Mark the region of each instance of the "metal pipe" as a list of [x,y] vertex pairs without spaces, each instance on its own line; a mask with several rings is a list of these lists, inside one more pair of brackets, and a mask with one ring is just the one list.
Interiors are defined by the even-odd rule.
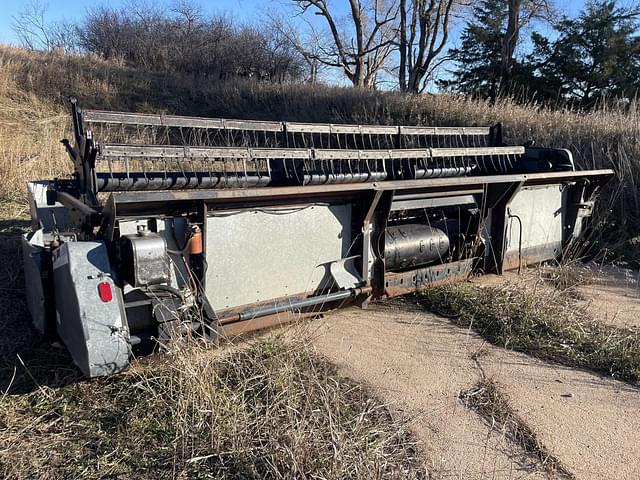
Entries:
[[522,269],[522,242],[523,226],[521,218],[517,215],[511,213],[511,209],[507,207],[507,215],[510,219],[514,218],[518,221],[519,225],[519,231],[518,254],[518,274],[520,274]]
[[326,303],[329,303],[357,296],[361,294],[371,291],[371,287],[363,287],[335,292],[324,295],[306,298],[304,299],[259,307],[252,309],[243,311],[235,315],[219,319],[219,324],[227,324],[239,321],[244,321],[275,314],[304,308]]
[[69,209],[76,210],[82,214],[86,216],[97,215],[98,212],[81,201],[68,193],[64,192],[56,191],[56,200]]
[[140,332],[136,334],[131,334],[129,337],[129,342],[131,346],[135,346],[152,341],[156,336],[151,333],[145,332]]

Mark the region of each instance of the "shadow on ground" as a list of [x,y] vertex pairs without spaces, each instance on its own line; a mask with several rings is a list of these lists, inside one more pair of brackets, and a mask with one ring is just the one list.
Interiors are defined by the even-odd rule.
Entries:
[[72,382],[82,377],[75,367],[66,349],[52,345],[52,341],[42,338],[32,327],[25,296],[21,243],[21,236],[29,227],[29,221],[18,219],[0,219],[0,391],[13,394],[26,393],[43,386],[58,387]]

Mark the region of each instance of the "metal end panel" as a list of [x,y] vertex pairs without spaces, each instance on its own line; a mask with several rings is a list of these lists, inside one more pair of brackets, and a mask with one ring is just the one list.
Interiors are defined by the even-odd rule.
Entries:
[[514,197],[508,205],[506,220],[506,232],[504,258],[504,269],[508,270],[557,258],[562,252],[565,224],[568,215],[567,190],[565,186],[557,184],[522,188]]
[[57,228],[61,230],[66,229],[70,222],[69,211],[61,203],[56,202],[52,205],[48,205],[47,200],[47,191],[50,182],[46,180],[44,181],[37,181],[27,182],[27,188],[32,224],[32,229],[35,230],[42,228],[49,232]]
[[[124,312],[124,305],[121,291],[114,283],[108,257],[105,242],[71,242],[64,244],[53,252],[53,269],[55,289],[56,325],[58,333],[69,350],[74,361],[85,375],[89,377],[101,376],[119,372],[127,368],[129,364],[129,335]],[[104,291],[111,292],[110,298]]]
[[23,259],[25,278],[25,285],[27,304],[32,320],[34,328],[42,335],[47,332],[47,320],[45,294],[42,276],[42,273],[46,267],[46,252],[43,243],[43,232],[41,229],[34,232],[23,235],[22,240]]

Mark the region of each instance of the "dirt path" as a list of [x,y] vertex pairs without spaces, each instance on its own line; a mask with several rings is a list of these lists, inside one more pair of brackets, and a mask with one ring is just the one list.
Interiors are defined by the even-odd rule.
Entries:
[[535,459],[528,458],[520,447],[504,438],[500,432],[487,426],[476,413],[466,409],[458,399],[459,392],[472,386],[480,380],[480,373],[473,358],[478,358],[486,373],[500,384],[518,415],[537,433],[542,441],[578,479],[608,478],[635,479],[640,477],[640,391],[621,383],[583,372],[552,365],[489,345],[476,335],[454,326],[448,320],[408,307],[394,306],[374,306],[371,310],[351,309],[335,313],[314,323],[316,348],[343,367],[345,374],[372,385],[382,397],[405,415],[422,442],[430,465],[437,478],[492,479],[549,478]]
[[580,287],[578,291],[584,298],[584,302],[591,314],[601,322],[622,327],[640,327],[640,272],[612,267],[608,267],[593,268],[593,277],[591,283]]

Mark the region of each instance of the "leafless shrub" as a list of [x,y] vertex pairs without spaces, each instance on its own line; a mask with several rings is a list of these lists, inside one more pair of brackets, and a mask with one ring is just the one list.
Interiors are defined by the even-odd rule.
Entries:
[[182,0],[168,12],[146,3],[128,5],[120,9],[104,6],[91,10],[77,27],[80,45],[83,50],[98,54],[106,59],[121,59],[131,66],[163,72],[196,73],[203,79],[219,79],[243,77],[281,82],[300,78],[303,74],[303,60],[291,45],[265,26],[257,25],[238,25],[229,18],[222,16],[206,16],[199,6]]

